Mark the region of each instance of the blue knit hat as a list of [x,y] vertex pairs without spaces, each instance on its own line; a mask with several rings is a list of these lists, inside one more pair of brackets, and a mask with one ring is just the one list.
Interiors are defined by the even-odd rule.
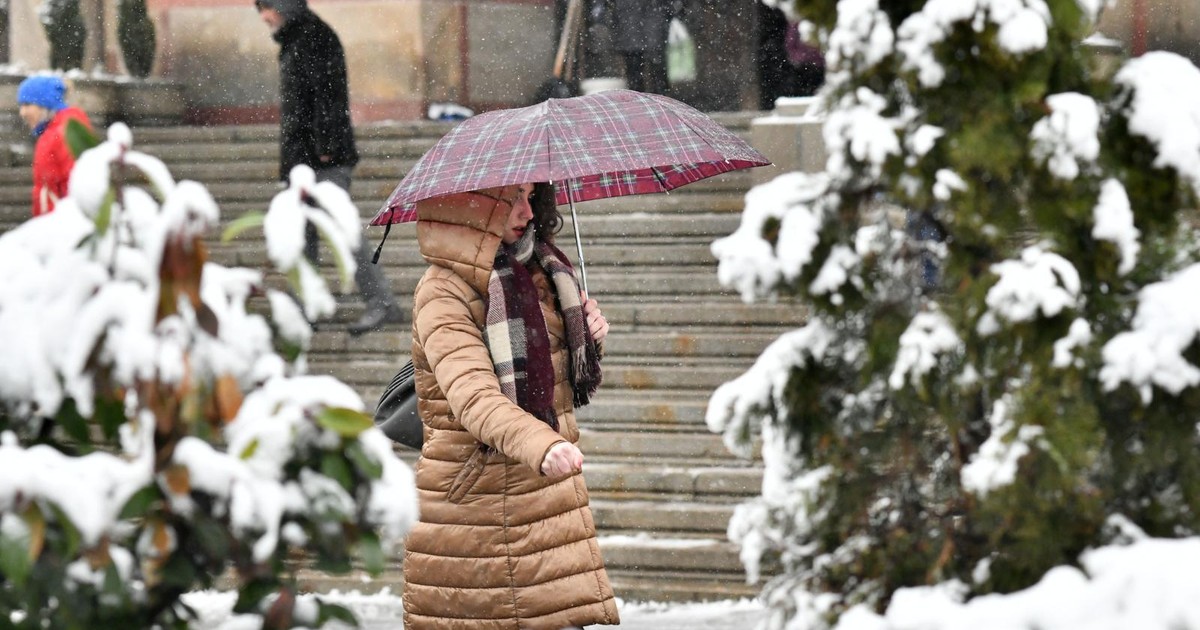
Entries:
[[65,100],[66,87],[61,78],[51,75],[35,75],[27,78],[19,85],[17,97],[18,105],[29,104],[40,106],[52,111],[57,111],[67,107]]

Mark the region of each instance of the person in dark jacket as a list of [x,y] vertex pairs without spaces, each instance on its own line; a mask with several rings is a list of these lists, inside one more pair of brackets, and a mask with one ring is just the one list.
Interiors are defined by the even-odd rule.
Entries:
[[[350,114],[345,55],[338,36],[330,27],[308,8],[306,0],[254,0],[257,10],[279,44],[281,141],[280,162],[280,180],[286,180],[293,168],[302,164],[313,168],[319,181],[331,181],[349,191],[353,169],[358,160]],[[369,249],[364,244],[357,253],[356,281],[367,306],[362,317],[347,328],[351,334],[357,336],[388,323],[398,323],[404,319],[382,270],[371,262]],[[310,224],[306,234],[306,256],[315,264],[318,259],[318,237],[315,227]]]
[[88,117],[81,109],[68,106],[65,100],[66,87],[61,77],[49,75],[34,75],[23,80],[18,88],[17,98],[20,117],[29,127],[35,139],[33,163],[32,215],[36,217],[51,212],[59,199],[66,195],[70,173],[76,161],[66,142],[66,130],[68,121],[74,119],[91,128]]
[[674,0],[608,0],[611,4],[614,47],[624,61],[627,87],[634,90],[661,94],[666,91],[668,84],[666,61],[666,52],[668,29],[673,12]]

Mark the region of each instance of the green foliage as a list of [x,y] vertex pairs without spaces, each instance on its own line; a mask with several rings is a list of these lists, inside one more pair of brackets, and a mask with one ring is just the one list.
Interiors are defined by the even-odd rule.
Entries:
[[148,14],[145,0],[119,0],[117,34],[126,67],[132,76],[142,78],[149,77],[153,66],[156,48],[155,27]]
[[265,213],[261,212],[250,212],[230,222],[222,233],[221,238],[221,243],[226,243],[234,239],[247,230],[254,228],[261,228],[265,220]]
[[66,142],[73,157],[77,159],[83,152],[96,146],[100,143],[99,137],[89,128],[77,119],[72,118],[67,121],[66,132]]
[[46,0],[41,9],[41,17],[50,48],[50,64],[53,69],[68,70],[82,67],[86,36],[86,32],[79,6],[79,0]]
[[[347,572],[357,563],[374,575],[384,570],[393,537],[381,538],[379,516],[367,513],[373,492],[387,484],[384,457],[363,434],[374,425],[366,414],[321,401],[333,384],[323,378],[291,416],[279,410],[293,401],[269,393],[271,383],[304,387],[303,376],[282,367],[275,373],[245,378],[227,361],[216,374],[201,354],[214,348],[177,343],[178,364],[140,371],[128,381],[117,380],[108,333],[99,333],[87,350],[80,378],[89,399],[66,398],[50,417],[42,417],[36,405],[0,399],[0,429],[11,433],[27,454],[46,455],[65,477],[63,459],[82,455],[120,470],[121,488],[104,497],[114,514],[87,514],[81,523],[75,505],[58,505],[60,495],[15,496],[0,516],[0,626],[26,628],[187,628],[194,614],[180,598],[189,591],[233,584],[238,593],[236,612],[262,616],[264,628],[287,628],[313,621],[295,619],[297,560],[331,572]],[[222,269],[209,265],[198,211],[185,228],[141,246],[162,248],[144,269],[159,275],[154,283],[139,275],[135,283],[148,304],[162,305],[148,329],[191,326],[175,338],[218,344],[229,317],[247,316],[242,294],[237,316],[209,306],[204,274]],[[106,263],[130,254],[116,190],[120,182],[125,195],[150,180],[133,176],[151,158],[143,155],[141,163],[112,163],[108,191],[94,209],[93,232],[78,243],[79,260],[91,266],[79,273],[115,284],[119,279],[104,276]],[[317,625],[334,620],[356,625],[349,609],[316,601]],[[218,350],[272,359],[269,342],[256,346],[231,344]],[[85,127],[68,128],[73,149],[80,151],[96,144]],[[293,422],[287,435],[256,431],[259,422]],[[224,485],[197,477],[215,472],[231,479]],[[260,215],[237,222],[241,229],[263,223]],[[278,502],[279,513],[255,512],[264,503]],[[180,455],[189,446],[202,462]],[[267,399],[268,404],[248,403],[255,395]],[[246,286],[246,294],[263,291],[261,286]],[[229,445],[241,435],[248,437],[234,449]],[[106,470],[81,466],[72,470]]]

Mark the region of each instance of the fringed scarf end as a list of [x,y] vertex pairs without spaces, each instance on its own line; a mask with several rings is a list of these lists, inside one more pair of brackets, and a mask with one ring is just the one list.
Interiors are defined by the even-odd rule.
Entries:
[[574,377],[573,392],[574,406],[578,408],[588,405],[591,398],[597,391],[602,381],[602,371],[598,349],[594,340],[590,340],[581,348],[575,349],[572,353]]

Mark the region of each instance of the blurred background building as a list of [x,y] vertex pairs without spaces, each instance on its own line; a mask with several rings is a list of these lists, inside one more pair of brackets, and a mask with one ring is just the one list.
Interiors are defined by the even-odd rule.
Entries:
[[[353,114],[357,122],[422,118],[431,102],[455,102],[479,111],[528,104],[551,74],[564,0],[310,0],[310,7],[335,28],[342,40],[348,56]],[[181,85],[184,121],[196,123],[270,122],[277,118],[277,48],[249,0],[145,0],[156,30],[157,52],[150,78]],[[683,19],[696,45],[696,81],[672,86],[667,93],[706,111],[760,109],[760,60],[771,58],[760,43],[763,20],[758,0],[687,0]],[[1200,3],[1195,0],[1120,0],[1103,18],[1099,31],[1121,43],[1130,55],[1158,48],[1178,52],[1200,65]],[[48,69],[48,46],[39,15],[50,3],[69,0],[9,0],[0,23],[0,62],[8,62],[15,73]],[[78,0],[85,24],[90,25],[84,71],[118,76],[126,74],[117,41],[116,26],[119,0]],[[594,49],[581,56],[583,77],[611,74],[621,66]]]

